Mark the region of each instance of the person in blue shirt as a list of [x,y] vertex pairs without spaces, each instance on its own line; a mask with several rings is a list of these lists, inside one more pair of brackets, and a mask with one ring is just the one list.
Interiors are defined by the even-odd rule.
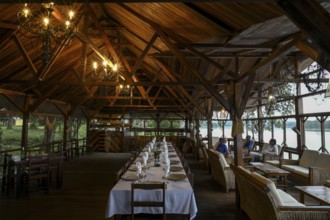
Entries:
[[244,145],[243,146],[243,150],[245,148],[249,150],[249,151],[253,149],[253,140],[252,140],[250,135],[247,135],[246,137],[246,141]]
[[216,150],[221,153],[225,154],[226,155],[229,153],[228,148],[226,144],[227,142],[227,138],[223,137],[224,138],[219,138],[219,143]]

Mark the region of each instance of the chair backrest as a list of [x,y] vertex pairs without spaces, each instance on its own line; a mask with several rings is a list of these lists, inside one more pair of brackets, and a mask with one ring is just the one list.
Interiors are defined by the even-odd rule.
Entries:
[[33,156],[29,158],[29,162],[28,169],[29,179],[36,179],[49,178],[50,168],[50,159],[48,155],[46,156]]
[[[161,207],[163,212],[162,212],[164,220],[166,219],[165,202],[165,198],[166,186],[165,182],[161,183],[132,183],[131,186],[131,216],[132,220],[134,220],[134,208],[137,207]],[[140,200],[140,198],[137,202],[135,199],[135,194],[137,189],[140,190],[158,190],[162,193],[161,198],[161,200],[156,201]],[[156,198],[158,198],[157,195]]]

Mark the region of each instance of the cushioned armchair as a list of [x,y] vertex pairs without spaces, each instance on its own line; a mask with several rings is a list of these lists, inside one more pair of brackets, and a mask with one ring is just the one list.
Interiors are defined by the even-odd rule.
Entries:
[[235,178],[234,174],[232,170],[228,164],[223,154],[218,152],[211,149],[207,149],[207,152],[209,156],[209,162],[211,174],[214,179],[215,180],[222,186],[225,188],[226,192],[228,192],[230,188],[231,189],[235,189]]
[[290,219],[321,220],[330,219],[330,206],[306,206],[302,204],[285,192],[276,188],[274,182],[258,174],[247,170],[242,167],[235,167],[231,166],[235,174],[240,198],[240,207],[251,219],[256,220],[262,219],[265,220],[292,220]]

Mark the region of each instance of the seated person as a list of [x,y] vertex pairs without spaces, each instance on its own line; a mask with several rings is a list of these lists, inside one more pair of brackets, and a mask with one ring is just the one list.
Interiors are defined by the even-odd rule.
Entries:
[[228,164],[232,164],[233,162],[234,155],[230,153],[226,144],[227,142],[227,138],[223,137],[221,138],[219,138],[219,143],[216,149],[216,151],[220,152],[220,153],[224,154],[226,160]]
[[216,149],[216,151],[217,151],[226,155],[229,153],[228,148],[226,144],[227,142],[227,140],[224,136],[223,138],[219,138],[219,143]]
[[269,147],[267,149],[263,150],[260,152],[250,152],[250,154],[253,158],[253,162],[256,159],[261,160],[261,159],[263,155],[264,154],[275,155],[279,155],[279,153],[280,153],[278,149],[279,149],[278,145],[276,143],[276,139],[270,139],[269,143]]
[[243,150],[244,149],[250,150],[249,151],[253,149],[253,140],[252,140],[250,135],[247,135],[246,137],[246,141],[243,146]]

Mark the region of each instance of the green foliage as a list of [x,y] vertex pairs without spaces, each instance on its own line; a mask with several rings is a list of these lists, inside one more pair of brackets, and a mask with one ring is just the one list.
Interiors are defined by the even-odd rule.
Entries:
[[[320,122],[317,120],[307,120],[304,125],[305,125],[305,129],[308,130],[320,130],[321,128]],[[330,121],[325,121],[324,125],[326,130],[330,130]]]

